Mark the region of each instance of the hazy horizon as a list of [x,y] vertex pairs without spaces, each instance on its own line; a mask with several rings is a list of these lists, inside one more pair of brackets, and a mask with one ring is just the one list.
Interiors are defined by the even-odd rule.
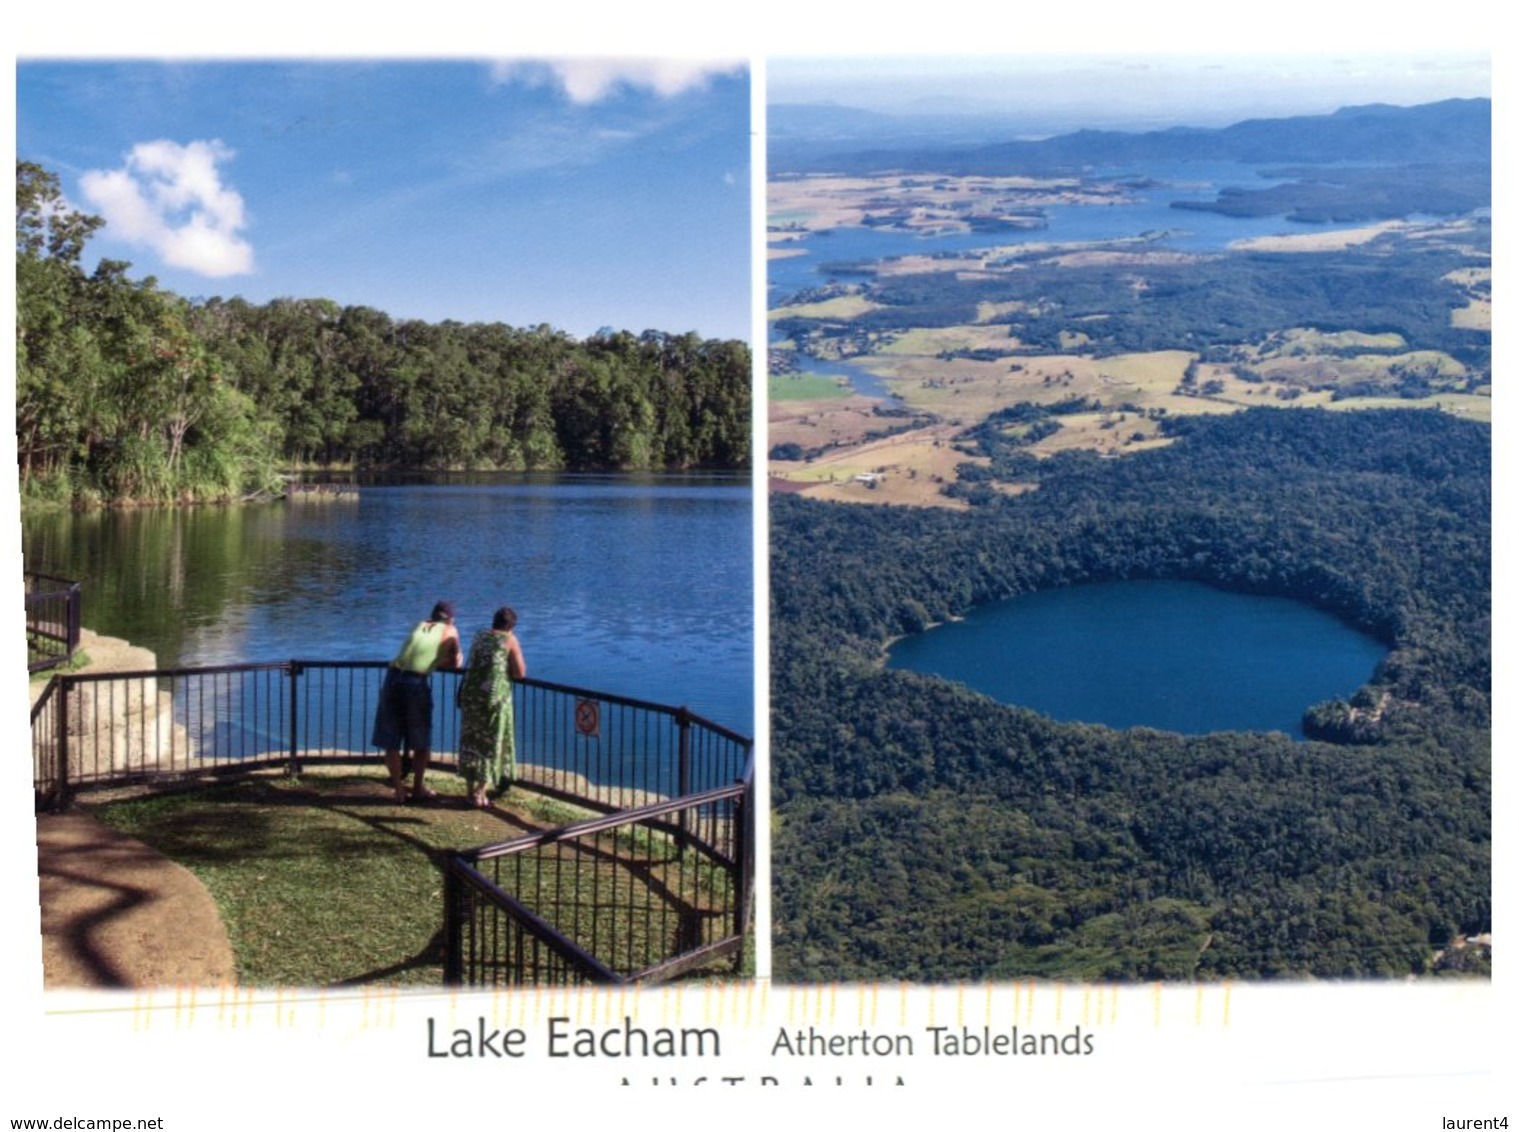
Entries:
[[772,59],[767,62],[767,103],[773,108],[816,104],[901,118],[1000,116],[1013,130],[1038,135],[1082,127],[1141,130],[1183,126],[1222,126],[1247,118],[1326,114],[1345,106],[1379,103],[1414,105],[1454,98],[1491,97],[1491,61],[1486,55],[1431,52],[1427,54],[1245,57],[1136,55],[965,57],[911,57]]

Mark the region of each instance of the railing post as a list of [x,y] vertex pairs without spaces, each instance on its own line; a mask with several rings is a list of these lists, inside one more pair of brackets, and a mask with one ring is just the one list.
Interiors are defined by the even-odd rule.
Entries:
[[[691,778],[691,736],[692,714],[684,704],[677,711],[675,716],[678,728],[678,778],[677,797],[685,797],[693,793]],[[677,850],[683,854],[689,843],[689,826],[690,814],[688,809],[682,809],[679,814],[679,830],[676,840]]]
[[683,706],[675,712],[675,718],[678,728],[678,777],[677,796],[684,796],[693,792],[691,786],[691,754],[690,739],[692,714],[687,707]]
[[61,811],[66,807],[67,801],[69,754],[68,737],[69,727],[68,703],[72,682],[68,676],[58,676],[59,685],[56,691],[59,700],[57,710],[57,740],[54,746],[57,756],[57,766],[56,773],[57,785],[54,808]]
[[82,594],[81,583],[74,582],[68,592],[67,610],[67,638],[66,649],[68,658],[72,659],[81,639],[82,621]]
[[747,792],[736,800],[734,819],[735,826],[734,883],[736,904],[734,921],[736,933],[742,937],[748,929],[748,918],[749,894],[752,883],[750,852],[752,843],[750,826],[751,804],[751,795]]
[[299,774],[301,767],[299,749],[298,712],[299,700],[298,682],[304,672],[303,666],[292,660],[289,664],[289,740],[287,774],[294,775]]
[[463,885],[453,867],[451,854],[444,862],[443,911],[443,944],[444,948],[443,981],[445,986],[458,986],[463,984],[462,927],[462,913]]

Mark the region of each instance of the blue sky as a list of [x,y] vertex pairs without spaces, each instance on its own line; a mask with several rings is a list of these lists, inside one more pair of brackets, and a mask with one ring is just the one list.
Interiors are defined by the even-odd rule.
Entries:
[[582,337],[604,327],[750,337],[749,76],[744,63],[668,59],[660,63],[575,57],[552,63],[472,61],[24,61],[17,63],[17,155],[58,173],[71,204],[107,219],[89,254],[129,260],[134,278],[154,274],[164,288],[186,296],[319,297],[382,309],[395,317],[553,326]]

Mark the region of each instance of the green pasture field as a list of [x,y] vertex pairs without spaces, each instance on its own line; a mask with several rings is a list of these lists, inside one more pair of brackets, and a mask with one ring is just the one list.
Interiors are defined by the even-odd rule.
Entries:
[[1457,417],[1490,423],[1492,419],[1492,397],[1479,393],[1464,394],[1438,394],[1419,399],[1385,398],[1349,398],[1335,402],[1328,402],[1326,407],[1337,410],[1380,409],[1403,409],[1421,407],[1436,408]]
[[1361,354],[1349,356],[1300,352],[1264,353],[1252,367],[1269,380],[1340,383],[1390,377],[1393,367],[1430,371],[1440,379],[1463,380],[1467,374],[1466,367],[1446,353],[1428,350],[1391,354]]
[[814,374],[772,376],[767,383],[768,395],[771,401],[806,401],[845,398],[851,395],[852,391],[848,384],[837,378]]
[[1406,348],[1406,341],[1399,333],[1387,332],[1377,334],[1355,331],[1326,332],[1307,328],[1295,328],[1283,332],[1273,340],[1267,352],[1279,356],[1300,353],[1314,353],[1327,350],[1394,350]]
[[943,360],[928,354],[911,355],[899,352],[904,340],[899,338],[892,353],[880,352],[871,366],[910,407],[960,421],[963,426],[974,425],[994,411],[1022,401],[1048,405],[1074,397],[1092,398],[1113,407],[1129,401],[1141,407],[1165,407],[1167,411],[1188,412],[1187,400],[1174,395],[1192,355],[1184,351],[1161,351],[1097,359],[1076,354],[1006,357],[987,361],[964,358]]
[[[1256,347],[1242,346],[1235,360],[1203,363],[1194,351],[1171,349],[1098,357],[1084,351],[1086,336],[1075,328],[1062,336],[1063,351],[1049,355],[1003,354],[1020,346],[1001,324],[972,323],[952,326],[911,328],[885,334],[854,361],[883,380],[911,411],[937,420],[931,431],[943,445],[1000,409],[1022,402],[1052,406],[1076,398],[1101,404],[1101,411],[1061,415],[1061,428],[1029,449],[1040,457],[1077,448],[1119,456],[1166,444],[1155,417],[1227,413],[1249,407],[1345,409],[1425,405],[1471,419],[1491,420],[1491,399],[1482,392],[1462,392],[1471,376],[1464,365],[1446,352],[1411,349],[1400,333],[1292,327],[1273,334]],[[813,485],[813,493],[865,502],[936,503],[926,485],[955,475],[931,450],[898,443],[885,452],[868,440],[859,446],[840,445],[806,469],[786,469],[785,478]],[[771,398],[795,413],[796,402],[846,396],[850,389],[818,374],[771,380]],[[1382,396],[1333,399],[1334,389],[1366,383],[1392,389],[1409,372],[1433,382],[1436,392],[1418,399]],[[868,491],[849,481],[855,472],[884,470],[888,477]],[[829,301],[837,317],[844,317],[857,295]],[[831,424],[833,443],[839,445],[837,424]],[[997,313],[988,305],[981,315]]]
[[914,356],[933,357],[943,351],[985,349],[1014,349],[1018,342],[1008,335],[1006,327],[995,325],[963,325],[938,328],[914,328],[901,333],[879,347],[877,354],[892,356]]
[[832,319],[849,320],[876,309],[880,306],[859,295],[840,295],[822,301],[775,308],[768,313],[771,320],[786,317],[796,317],[812,319]]

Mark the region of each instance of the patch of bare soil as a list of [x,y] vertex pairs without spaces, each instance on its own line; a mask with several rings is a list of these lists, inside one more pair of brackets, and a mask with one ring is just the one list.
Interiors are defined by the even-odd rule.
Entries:
[[195,875],[135,839],[105,827],[84,810],[37,816],[37,840],[44,986],[48,988],[137,988],[228,985],[236,981],[232,948],[213,900]]

